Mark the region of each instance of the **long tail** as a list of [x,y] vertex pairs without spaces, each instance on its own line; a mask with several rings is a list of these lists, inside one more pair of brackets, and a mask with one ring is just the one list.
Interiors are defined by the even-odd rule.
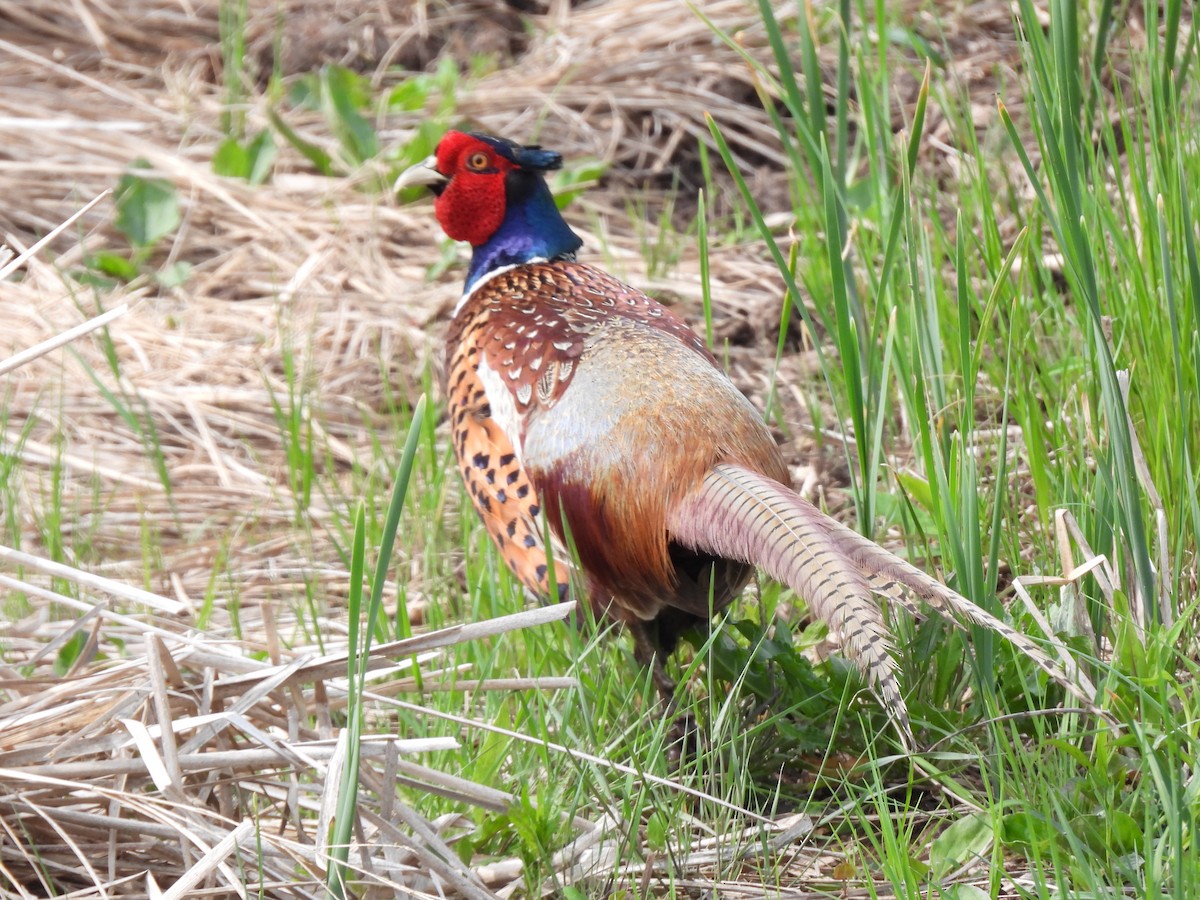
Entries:
[[810,507],[813,513],[826,521],[831,538],[867,577],[875,590],[898,602],[915,615],[920,615],[920,610],[909,597],[909,593],[918,597],[944,618],[962,627],[960,619],[1000,635],[1080,701],[1086,709],[1105,714],[1097,707],[1095,688],[1081,671],[1071,678],[1058,662],[1025,635],[921,570],[838,521],[826,516],[814,507]]
[[906,742],[913,746],[908,714],[895,673],[890,636],[875,594],[883,594],[918,616],[921,610],[909,593],[961,628],[963,619],[1001,635],[1090,709],[1096,709],[1094,691],[1089,693],[1050,656],[1027,637],[929,575],[828,516],[784,486],[764,476],[733,464],[716,465],[698,489],[678,504],[668,526],[674,540],[688,547],[758,565],[804,597],[815,614],[841,634],[849,657],[854,660],[877,691]]
[[759,566],[805,598],[813,612],[841,635],[849,657],[855,661],[879,695],[908,747],[914,746],[907,708],[897,679],[888,630],[868,579],[829,532],[827,517],[779,483],[742,467],[722,464],[714,467],[698,489],[676,505],[668,526],[673,539],[686,547]]

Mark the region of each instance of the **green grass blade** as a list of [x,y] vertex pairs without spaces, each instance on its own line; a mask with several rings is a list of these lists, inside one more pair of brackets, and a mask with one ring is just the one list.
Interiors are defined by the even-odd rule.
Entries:
[[849,157],[850,103],[850,69],[851,55],[849,46],[851,22],[851,0],[840,0],[838,11],[838,48],[836,82],[835,123],[835,151],[834,170],[837,184],[843,188],[847,185]]
[[[360,639],[366,532],[364,505],[360,503],[355,515],[354,540],[351,555],[350,578],[347,602],[348,645],[350,649],[347,662],[348,684],[346,738],[346,754],[341,774],[334,817],[328,838],[329,862],[326,878],[326,889],[333,898],[345,898],[349,872],[347,865],[358,799],[357,791],[360,748],[364,710],[360,679]],[[361,661],[365,667],[365,653]],[[365,637],[369,643],[369,630]]]
[[[806,126],[801,129],[806,138],[805,145],[809,155],[810,175],[817,181],[821,170],[821,143],[826,133],[826,116],[824,96],[824,83],[821,65],[817,51],[817,37],[815,33],[815,12],[811,0],[803,0],[802,14],[799,18],[800,53],[805,82],[805,94],[808,104],[797,103],[792,111],[798,125]],[[781,79],[785,85],[790,99],[799,95],[794,73],[790,67],[783,69],[775,44],[782,43],[781,39],[773,42],[777,62],[781,69]],[[773,18],[768,26],[769,33],[778,30],[778,24]],[[760,0],[760,7],[767,5],[767,0]]]
[[708,230],[705,192],[702,188],[698,193],[696,218],[697,230],[697,243],[699,259],[702,299],[702,308],[705,327],[705,338],[708,349],[712,351],[715,345],[712,310],[712,296],[710,278],[710,268]]
[[[717,149],[750,213],[753,222],[792,297],[799,298],[803,295],[771,229],[767,224],[743,176],[737,166],[727,142],[713,118],[706,114],[706,121],[716,144]],[[810,312],[803,303],[796,302],[796,308],[813,338],[814,347],[828,386],[832,394],[832,383],[829,378],[828,361],[820,337],[820,332],[812,320]]]
[[918,93],[911,130],[908,142],[906,157],[908,172],[910,178],[915,170],[920,149],[920,140],[923,133],[929,90],[930,79],[932,66],[931,61],[927,59],[923,76]]
[[332,896],[340,898],[346,896],[348,854],[357,810],[360,750],[365,714],[363,703],[366,683],[366,662],[382,605],[382,594],[387,571],[392,562],[392,550],[424,423],[426,398],[423,394],[414,407],[410,426],[398,469],[380,541],[365,621],[365,628],[361,629],[366,536],[365,507],[360,504],[355,517],[353,547],[350,558],[350,583],[348,599],[348,692],[347,751],[330,838],[330,863],[325,886]]
[[375,631],[382,603],[382,595],[387,573],[393,561],[393,550],[401,513],[407,493],[424,422],[427,404],[426,396],[422,395],[413,408],[411,423],[397,471],[395,483],[390,500],[380,540],[373,581],[368,616],[368,649],[370,637]]
[[1103,457],[1103,465],[1112,467],[1111,477],[1117,491],[1119,524],[1132,561],[1134,584],[1147,622],[1158,620],[1157,592],[1134,457],[1127,408],[1105,331],[1106,319],[1101,307],[1095,251],[1087,233],[1096,213],[1096,202],[1086,187],[1091,166],[1086,163],[1086,156],[1094,150],[1084,140],[1079,120],[1081,107],[1077,11],[1074,3],[1055,0],[1051,5],[1050,44],[1038,25],[1032,0],[1019,0],[1034,75],[1031,87],[1032,103],[1040,126],[1039,137],[1053,204],[1039,184],[1010,120],[1002,112],[1002,118],[1041,202],[1066,258],[1068,277],[1090,314],[1092,361],[1100,380],[1100,398],[1108,427],[1110,452]]
[[[851,281],[854,275],[849,270],[846,251],[845,211],[841,206],[828,153],[823,151],[821,163],[823,185],[827,260],[831,281],[835,328],[834,334],[845,379],[845,389],[856,441],[865,443],[869,438],[866,422],[866,404],[861,366],[862,358],[857,318],[851,308]],[[871,454],[868,447],[858,446],[858,475],[850,479],[860,529],[869,536],[873,528],[875,507],[874,500],[875,473],[868,469]]]

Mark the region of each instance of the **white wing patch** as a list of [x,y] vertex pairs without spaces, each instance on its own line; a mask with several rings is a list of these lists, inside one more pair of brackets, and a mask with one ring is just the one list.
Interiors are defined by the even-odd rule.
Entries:
[[477,373],[491,411],[491,417],[509,439],[519,460],[523,457],[522,432],[514,398],[502,375],[489,366],[486,358],[481,358],[478,365]]

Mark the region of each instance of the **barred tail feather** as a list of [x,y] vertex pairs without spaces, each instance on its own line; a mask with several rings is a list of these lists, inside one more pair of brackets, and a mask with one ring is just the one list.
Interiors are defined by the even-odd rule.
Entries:
[[692,549],[757,565],[804,597],[815,614],[841,635],[847,654],[859,666],[880,697],[908,747],[914,746],[907,708],[900,689],[888,630],[867,578],[840,543],[831,537],[826,517],[779,482],[738,466],[724,464],[715,466],[696,490],[676,505],[668,526],[673,540]]
[[1000,635],[1080,701],[1090,710],[1098,711],[1094,691],[1090,693],[1075,679],[1070,677],[1057,661],[1026,636],[965,597],[836,520],[828,517],[813,508],[814,513],[826,519],[831,540],[856,564],[876,590],[895,599],[911,611],[914,604],[903,593],[909,592],[923,600],[929,607],[960,627],[959,618]]

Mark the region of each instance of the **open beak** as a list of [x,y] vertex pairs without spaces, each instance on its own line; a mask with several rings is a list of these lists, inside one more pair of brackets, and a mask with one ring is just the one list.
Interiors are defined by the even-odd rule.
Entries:
[[437,157],[432,155],[421,162],[405,170],[397,179],[394,185],[394,190],[398,192],[403,189],[415,186],[427,186],[436,192],[448,182],[447,177],[437,170]]

